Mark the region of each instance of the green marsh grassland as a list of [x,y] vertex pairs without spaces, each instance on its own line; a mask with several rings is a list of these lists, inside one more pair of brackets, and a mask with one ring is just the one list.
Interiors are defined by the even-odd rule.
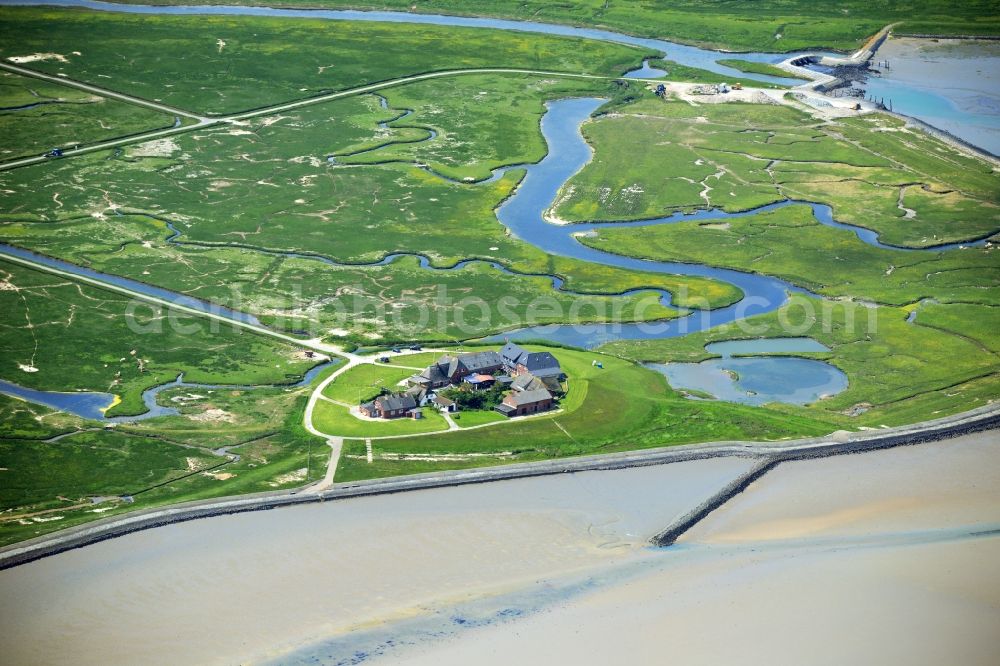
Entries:
[[[903,122],[882,113],[822,123],[791,107],[760,104],[704,104],[696,107],[680,102],[644,99],[585,125],[584,134],[595,150],[595,158],[565,185],[555,208],[555,215],[570,221],[647,219],[710,206],[731,212],[748,210],[786,199],[802,199],[831,205],[835,220],[875,230],[883,243],[915,247],[923,247],[987,236],[1000,229],[1000,192],[995,174],[986,163],[964,155],[919,130],[906,128]],[[639,156],[624,147],[635,145],[647,146]]]
[[131,135],[146,131],[173,126],[175,119],[171,116],[123,102],[98,96],[71,88],[0,70],[0,126],[3,130],[0,140],[0,161],[42,153],[58,147],[92,144],[104,139]]
[[[989,0],[955,3],[933,0],[870,2],[851,0],[825,4],[801,0],[687,0],[656,1],[640,0],[574,0],[555,2],[547,0],[290,0],[251,0],[245,4],[275,6],[371,9],[497,17],[605,28],[641,36],[663,38],[730,50],[789,51],[823,47],[851,51],[888,23],[902,22],[897,31],[904,34],[971,35],[997,35],[1000,30],[995,4]],[[143,0],[143,4],[175,4],[164,0]],[[192,0],[186,4],[211,4],[211,0]]]
[[74,10],[0,7],[0,32],[17,37],[0,45],[0,58],[53,52],[63,57],[30,62],[31,67],[198,113],[227,114],[426,72],[470,68],[521,68],[615,76],[632,68],[654,52],[625,45],[577,39],[475,29],[381,23],[254,17],[128,15]]

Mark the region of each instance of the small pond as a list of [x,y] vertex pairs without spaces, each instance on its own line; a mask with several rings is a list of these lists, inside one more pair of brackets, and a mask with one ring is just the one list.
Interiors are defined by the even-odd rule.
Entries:
[[659,59],[655,60],[651,59],[647,59],[643,61],[642,67],[630,71],[625,74],[625,78],[642,79],[652,79],[664,77],[668,74],[667,70],[651,66],[651,62],[659,64],[663,64],[663,60]]
[[647,366],[664,374],[673,387],[708,394],[719,400],[752,405],[760,405],[773,402],[803,405],[841,392],[848,387],[847,377],[840,369],[822,361],[791,356],[733,357],[738,354],[783,354],[830,351],[823,344],[808,338],[776,338],[778,339],[738,340],[713,343],[706,346],[706,350],[723,356],[698,363],[647,364]]

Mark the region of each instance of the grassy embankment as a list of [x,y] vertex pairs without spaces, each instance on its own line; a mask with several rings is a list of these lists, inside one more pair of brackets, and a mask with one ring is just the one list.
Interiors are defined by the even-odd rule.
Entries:
[[6,71],[0,71],[0,161],[46,152],[52,148],[95,143],[101,140],[172,126],[175,118],[152,110]]
[[[689,401],[670,389],[660,374],[624,360],[600,354],[564,349],[551,349],[569,376],[568,393],[560,404],[562,413],[502,423],[494,426],[402,439],[373,441],[373,462],[368,464],[363,440],[347,440],[335,479],[340,481],[636,449],[700,441],[736,439],[777,439],[794,435],[819,435],[835,429],[830,422],[804,415],[783,413],[731,404]],[[591,365],[595,359],[604,364],[603,369]],[[462,414],[457,423],[469,427]]]
[[[718,83],[741,84],[747,87],[779,89],[787,88],[788,86],[779,84],[767,83],[749,78],[735,77],[730,74],[724,74],[686,65],[668,59],[660,61],[654,61],[652,65],[659,69],[663,69],[668,73],[661,79],[679,82],[714,84]],[[787,78],[794,78],[783,74],[775,74],[779,76],[783,75]]]
[[720,65],[725,65],[746,73],[752,73],[789,78],[796,78],[809,80],[807,77],[787,71],[772,64],[745,60],[734,58],[722,59],[717,61]]
[[[920,247],[981,237],[1000,230],[1000,195],[996,176],[986,163],[964,155],[919,130],[906,130],[901,121],[879,114],[822,124],[790,107],[746,104],[709,104],[693,107],[685,103],[644,100],[619,109],[618,115],[600,118],[584,127],[585,137],[595,148],[595,159],[566,184],[556,207],[556,215],[571,221],[646,219],[710,206],[733,212],[746,210],[791,197],[830,204],[836,220],[877,230],[883,243]],[[626,147],[636,145],[647,147],[640,154]]]
[[[987,0],[959,3],[932,0],[880,3],[850,0],[827,4],[798,0],[762,3],[756,0],[681,0],[668,3],[653,3],[642,0],[572,0],[564,2],[505,0],[331,0],[251,0],[245,4],[276,6],[348,8],[489,16],[586,26],[605,27],[621,32],[734,50],[788,51],[821,47],[852,50],[888,23],[902,22],[896,32],[907,34],[951,34],[1000,35],[1000,24],[994,3]],[[174,4],[168,0],[143,0],[143,4]],[[212,4],[212,0],[188,0],[187,4]]]

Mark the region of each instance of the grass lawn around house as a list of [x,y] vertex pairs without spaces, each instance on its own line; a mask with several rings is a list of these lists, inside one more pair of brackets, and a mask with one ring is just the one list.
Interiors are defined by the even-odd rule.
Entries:
[[412,369],[393,367],[387,364],[373,363],[354,366],[336,377],[323,391],[323,395],[335,401],[356,405],[369,400],[380,394],[383,388],[395,393],[403,388],[398,383],[415,373]]
[[[409,353],[402,355],[387,354],[390,363],[381,365],[385,365],[398,367],[417,368],[423,369],[431,364],[447,353],[454,353],[450,351],[448,352],[421,352]],[[376,359],[383,355],[381,353],[375,353],[370,356]]]
[[507,416],[492,410],[463,410],[451,415],[458,427],[467,428],[492,423],[497,423],[510,420]]
[[424,419],[407,418],[389,419],[362,419],[351,414],[348,408],[321,400],[316,403],[313,415],[314,426],[326,435],[353,438],[369,438],[390,436],[413,435],[447,430],[448,426],[443,416],[432,408],[423,408]]
[[[536,418],[518,419],[483,428],[468,428],[419,437],[381,441],[375,452],[375,463],[369,464],[364,457],[350,454],[360,447],[352,443],[338,465],[336,480],[341,481],[617,451],[632,450],[690,442],[737,439],[780,439],[785,437],[827,434],[839,426],[819,418],[727,403],[689,400],[670,389],[662,375],[632,362],[599,353],[526,345],[527,350],[549,350],[560,362],[568,377],[568,393],[559,403],[562,412]],[[603,369],[593,365],[594,360],[604,364]]]

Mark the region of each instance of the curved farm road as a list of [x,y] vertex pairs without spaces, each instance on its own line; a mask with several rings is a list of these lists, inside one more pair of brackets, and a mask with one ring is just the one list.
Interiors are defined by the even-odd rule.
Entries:
[[338,377],[350,369],[364,362],[361,356],[341,351],[339,354],[348,360],[346,362],[318,384],[311,394],[305,408],[303,420],[304,426],[309,433],[325,440],[331,451],[330,457],[324,478],[316,483],[304,489],[304,492],[314,493],[331,488],[344,441],[342,437],[331,436],[321,432],[313,425],[313,411],[325,388]]

